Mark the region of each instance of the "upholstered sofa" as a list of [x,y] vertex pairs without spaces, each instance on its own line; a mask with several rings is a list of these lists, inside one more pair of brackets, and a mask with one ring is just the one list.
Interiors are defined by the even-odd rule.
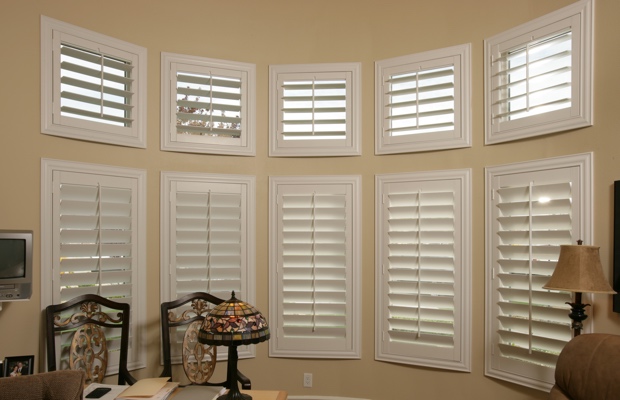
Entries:
[[82,396],[85,382],[85,375],[84,371],[72,370],[62,370],[31,375],[27,375],[15,377],[0,378],[0,400],[82,400]]
[[615,400],[620,399],[620,336],[611,334],[582,334],[572,339],[564,348],[560,354],[556,367],[555,376],[555,384],[550,391],[549,400]]

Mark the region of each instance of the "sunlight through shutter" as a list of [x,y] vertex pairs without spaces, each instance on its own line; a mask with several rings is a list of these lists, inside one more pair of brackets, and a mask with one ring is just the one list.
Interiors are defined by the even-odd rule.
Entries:
[[501,83],[494,88],[493,118],[498,121],[513,120],[571,107],[572,55],[572,33],[570,31],[528,43],[523,47],[506,51],[493,61],[497,77]]
[[498,260],[499,324],[500,350],[503,357],[554,368],[561,348],[571,339],[570,321],[567,317],[568,308],[564,303],[571,300],[571,293],[551,291],[542,288],[552,274],[559,255],[559,246],[563,244],[573,244],[572,209],[571,199],[573,195],[570,181],[551,184],[536,184],[532,182],[526,186],[501,187],[497,189],[499,256]]

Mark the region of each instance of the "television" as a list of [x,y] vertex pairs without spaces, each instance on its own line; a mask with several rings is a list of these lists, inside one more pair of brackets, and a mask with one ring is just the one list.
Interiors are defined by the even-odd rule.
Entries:
[[0,230],[0,302],[22,300],[29,300],[32,294],[32,265],[33,235],[32,231],[20,230]]

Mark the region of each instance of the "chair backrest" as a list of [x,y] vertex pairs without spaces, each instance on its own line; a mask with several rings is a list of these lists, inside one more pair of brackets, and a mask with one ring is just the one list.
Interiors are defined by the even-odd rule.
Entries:
[[[181,354],[183,369],[191,385],[220,386],[230,387],[227,381],[215,382],[210,381],[216,366],[217,347],[204,345],[197,341],[198,331],[205,317],[213,307],[223,302],[223,300],[206,292],[194,292],[172,301],[161,303],[161,312],[162,345],[164,368],[160,376],[165,377],[172,377],[172,346],[178,346]],[[242,383],[242,388],[247,390],[251,388],[250,380],[241,373],[238,380]],[[180,336],[183,332],[182,341]]]
[[[128,304],[116,302],[97,295],[88,294],[76,297],[62,304],[51,305],[46,308],[46,335],[48,371],[54,371],[62,369],[83,370],[86,374],[86,383],[101,382],[106,374],[110,353],[108,348],[111,344],[114,349],[118,348],[118,385],[134,384],[137,380],[132,377],[127,368],[129,341],[130,308]],[[57,340],[60,340],[60,362],[57,362]],[[120,337],[120,343],[114,338]]]

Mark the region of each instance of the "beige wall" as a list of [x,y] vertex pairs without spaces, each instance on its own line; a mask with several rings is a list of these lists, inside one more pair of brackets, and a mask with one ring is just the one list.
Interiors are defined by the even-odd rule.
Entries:
[[[283,174],[360,174],[363,179],[363,332],[361,360],[305,360],[268,358],[268,344],[258,345],[256,359],[240,361],[240,367],[252,379],[255,388],[281,388],[298,395],[307,394],[361,397],[373,399],[415,398],[544,399],[545,393],[484,377],[484,166],[594,151],[595,218],[594,241],[600,247],[605,272],[611,276],[612,244],[612,182],[620,177],[620,155],[617,123],[620,104],[618,77],[620,24],[620,3],[616,0],[595,0],[595,125],[589,128],[493,146],[483,145],[483,39],[569,4],[573,0],[261,0],[105,0],[2,0],[0,7],[0,89],[0,120],[2,124],[0,148],[0,228],[31,229],[35,232],[35,268],[34,295],[29,302],[4,303],[0,316],[0,357],[34,354],[38,363],[42,360],[40,286],[40,159],[47,158],[142,168],[148,171],[148,203],[147,272],[148,368],[136,372],[139,378],[159,375],[159,176],[160,170],[250,174],[257,175],[257,308],[268,312],[268,176]],[[471,168],[473,172],[473,296],[472,373],[457,373],[374,361],[374,173]],[[40,14],[146,47],[148,51],[148,149],[127,148],[54,137],[40,134]],[[374,61],[464,43],[472,43],[472,78],[473,147],[466,149],[375,157],[374,153]],[[170,52],[257,64],[257,157],[234,157],[160,152],[160,52]],[[363,155],[359,157],[311,158],[268,158],[268,66],[275,63],[362,62]],[[611,312],[611,296],[596,296],[596,308],[588,310],[598,332],[620,332],[620,316]],[[302,373],[314,373],[314,389],[302,388]]]

